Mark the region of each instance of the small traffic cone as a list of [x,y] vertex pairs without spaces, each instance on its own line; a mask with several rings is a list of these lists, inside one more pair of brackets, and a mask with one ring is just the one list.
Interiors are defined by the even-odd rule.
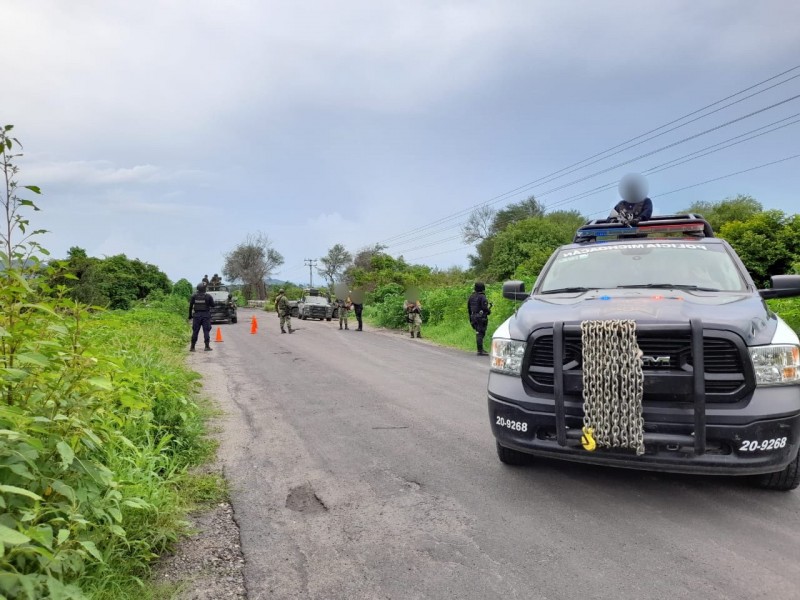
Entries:
[[223,339],[220,326],[219,328],[218,326],[215,339],[215,342],[223,342]]
[[255,315],[253,315],[251,323],[251,329],[250,333],[252,334],[256,334],[258,329],[258,324]]

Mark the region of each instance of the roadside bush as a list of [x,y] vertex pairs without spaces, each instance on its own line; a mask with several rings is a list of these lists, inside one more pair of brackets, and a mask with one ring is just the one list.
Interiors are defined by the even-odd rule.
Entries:
[[0,592],[8,597],[53,598],[83,598],[82,592],[91,592],[94,598],[118,598],[148,571],[149,562],[175,540],[181,531],[184,502],[177,494],[177,486],[185,469],[207,455],[201,411],[192,400],[195,376],[183,366],[186,327],[183,318],[158,309],[142,308],[93,316],[68,300],[61,303],[41,304],[16,323],[3,322],[4,348],[16,345],[16,353],[3,353],[3,404],[0,408],[0,538],[5,551],[0,560]]
[[[0,168],[5,186],[0,196],[4,217],[0,231],[0,542],[0,598],[102,599],[139,598],[150,561],[170,544],[184,528],[182,520],[185,502],[178,492],[188,467],[207,456],[212,448],[204,440],[203,413],[193,400],[196,376],[184,367],[186,328],[184,317],[168,311],[171,291],[166,276],[151,265],[131,261],[141,272],[118,290],[121,306],[151,294],[151,304],[165,303],[161,309],[140,307],[126,312],[96,312],[75,300],[69,283],[79,279],[76,273],[65,272],[63,263],[42,264],[39,257],[49,255],[34,238],[43,231],[31,230],[23,209],[38,210],[35,204],[17,193],[41,193],[36,186],[17,186],[16,145],[9,125],[0,129]],[[70,251],[75,264],[89,265],[89,258],[76,247]],[[125,267],[126,259],[122,256],[108,259],[108,266]],[[138,295],[128,293],[137,285]]]
[[766,301],[771,309],[781,316],[782,319],[796,332],[800,333],[800,298],[789,298],[785,299],[778,299]]

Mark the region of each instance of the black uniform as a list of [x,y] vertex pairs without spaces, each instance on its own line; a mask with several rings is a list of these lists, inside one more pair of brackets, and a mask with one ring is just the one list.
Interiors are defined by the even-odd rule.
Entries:
[[653,211],[653,206],[651,198],[646,198],[641,202],[633,203],[622,200],[615,206],[614,210],[618,213],[619,217],[622,221],[634,226],[641,221],[647,221],[651,218]]
[[194,349],[199,335],[199,331],[202,326],[204,336],[204,341],[207,348],[210,348],[211,315],[210,310],[214,305],[213,297],[203,290],[194,293],[190,299],[189,312],[189,319],[193,319],[191,343],[191,348]]
[[363,326],[362,321],[363,304],[357,303],[352,304],[358,324],[357,331],[362,331]]
[[467,305],[470,322],[471,325],[476,332],[476,343],[478,354],[484,354],[483,344],[488,324],[488,318],[491,312],[489,304],[484,292],[480,291],[476,291],[469,297]]

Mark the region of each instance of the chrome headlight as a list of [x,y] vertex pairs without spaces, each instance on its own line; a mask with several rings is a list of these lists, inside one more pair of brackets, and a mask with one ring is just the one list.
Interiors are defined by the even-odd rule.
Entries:
[[750,356],[754,367],[757,385],[775,385],[796,383],[800,382],[800,347],[793,345],[768,345],[749,348]]
[[522,362],[525,349],[525,342],[501,338],[492,339],[491,356],[491,370],[497,372],[509,375],[519,376],[521,371]]

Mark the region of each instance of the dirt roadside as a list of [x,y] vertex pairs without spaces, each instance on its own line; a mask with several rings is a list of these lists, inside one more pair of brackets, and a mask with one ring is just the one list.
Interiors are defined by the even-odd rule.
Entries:
[[[171,554],[163,556],[154,570],[154,579],[157,583],[176,584],[181,588],[177,598],[181,600],[238,600],[247,598],[243,572],[244,560],[241,549],[239,527],[235,521],[233,507],[226,501],[193,513],[189,517],[190,526],[195,533],[181,540]],[[228,394],[224,376],[212,376],[210,370],[220,367],[211,361],[213,354],[196,353],[189,356],[188,363],[191,368],[203,374],[201,394],[213,401],[216,406],[224,405],[222,394]],[[209,429],[215,437],[221,436],[225,414],[209,422]],[[222,462],[217,458],[214,462],[203,467],[203,472],[224,475]]]

